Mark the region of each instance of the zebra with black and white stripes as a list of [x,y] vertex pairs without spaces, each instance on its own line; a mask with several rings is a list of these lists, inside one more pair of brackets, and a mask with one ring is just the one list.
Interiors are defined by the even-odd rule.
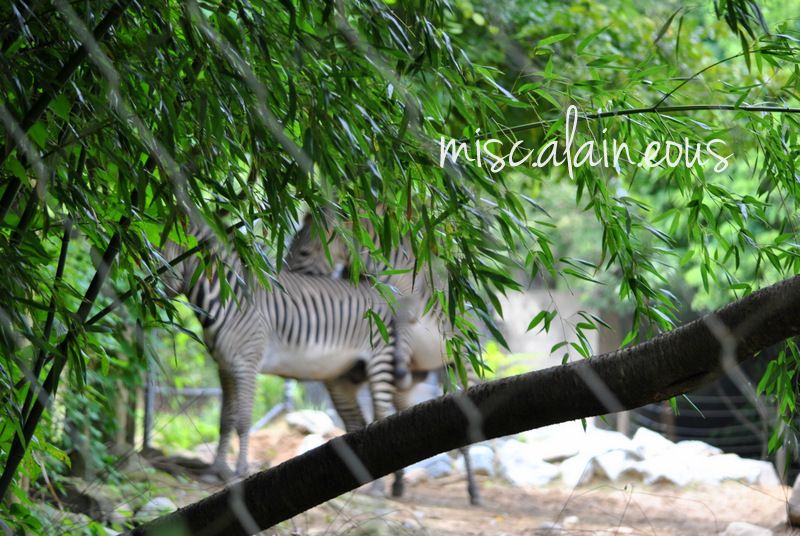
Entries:
[[[447,320],[438,302],[428,305],[432,298],[435,282],[429,279],[429,274],[421,272],[408,240],[406,239],[390,251],[387,259],[388,263],[374,259],[366,250],[361,253],[359,260],[363,266],[362,271],[393,290],[396,300],[394,305],[395,323],[398,342],[404,349],[396,362],[399,373],[404,374],[408,368],[408,376],[414,384],[423,380],[429,372],[446,370],[453,365],[447,362],[446,341],[453,332],[452,326]],[[286,267],[294,273],[340,279],[346,274],[352,261],[341,238],[326,231],[321,234],[327,239],[324,247],[310,214],[306,214],[302,226],[294,236],[285,261]],[[472,504],[480,504],[480,497],[471,466],[468,449],[459,449],[464,456],[469,495]],[[394,391],[395,409],[402,410],[411,406],[410,387]],[[399,471],[396,475],[393,490],[394,495],[402,495],[402,475]],[[374,243],[378,243],[377,233],[369,222],[365,220],[362,224]],[[470,367],[466,368],[468,380],[472,384],[479,381]],[[363,282],[350,288],[359,289],[369,285]]]
[[[188,257],[168,275],[162,278],[172,294],[184,293],[198,312],[203,328],[204,339],[218,366],[222,393],[219,443],[212,469],[226,478],[230,472],[225,458],[234,429],[239,436],[239,452],[235,472],[240,475],[247,472],[248,444],[257,373],[271,374],[293,379],[323,381],[348,432],[364,427],[365,421],[356,399],[356,389],[365,381],[369,383],[376,420],[390,414],[397,382],[395,361],[399,352],[395,320],[387,303],[380,295],[366,285],[360,288],[326,277],[305,275],[284,271],[278,274],[271,289],[266,289],[249,276],[240,259],[233,251],[216,248],[213,253],[225,268],[225,277],[233,295],[227,300],[221,299],[222,288],[216,262],[206,265],[206,272],[197,274],[200,262],[197,256]],[[185,250],[170,240],[165,247],[165,258],[172,261]],[[200,240],[210,236],[210,232],[191,232]],[[375,316],[386,326],[384,335],[376,324]]]

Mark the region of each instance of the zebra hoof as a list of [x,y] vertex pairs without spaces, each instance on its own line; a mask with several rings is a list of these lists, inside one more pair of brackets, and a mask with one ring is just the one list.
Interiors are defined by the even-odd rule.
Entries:
[[219,481],[224,482],[228,482],[234,479],[236,475],[226,463],[215,462],[211,465],[206,473],[207,476],[212,477],[216,477]]

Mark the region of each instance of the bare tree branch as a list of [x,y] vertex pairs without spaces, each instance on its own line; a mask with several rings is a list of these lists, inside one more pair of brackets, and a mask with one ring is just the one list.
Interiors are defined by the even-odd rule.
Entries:
[[646,342],[586,360],[485,383],[460,394],[445,396],[376,422],[359,431],[336,438],[322,446],[236,484],[201,501],[131,531],[133,535],[158,534],[227,535],[248,534],[235,512],[239,498],[259,528],[265,529],[361,485],[340,452],[353,452],[373,479],[384,476],[410,464],[470,443],[469,420],[461,408],[463,402],[475,405],[484,437],[490,439],[560,422],[607,413],[608,408],[583,378],[592,376],[605,383],[623,409],[632,409],[684,393],[710,382],[748,358],[778,342],[800,334],[800,277],[795,277],[753,293],[713,313]]

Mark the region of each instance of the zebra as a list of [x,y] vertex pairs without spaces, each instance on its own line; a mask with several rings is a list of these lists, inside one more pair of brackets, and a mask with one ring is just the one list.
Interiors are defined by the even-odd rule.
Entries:
[[[375,418],[382,418],[390,413],[397,382],[395,360],[399,349],[394,318],[386,301],[372,289],[365,285],[357,289],[346,283],[328,277],[299,274],[284,270],[277,275],[271,289],[267,289],[255,282],[234,251],[215,248],[210,253],[227,268],[222,276],[217,269],[218,262],[206,263],[206,273],[200,273],[200,259],[193,255],[162,277],[171,297],[183,293],[194,307],[203,327],[204,340],[218,367],[222,396],[218,448],[210,470],[227,479],[231,474],[225,458],[234,429],[240,440],[235,475],[245,475],[248,467],[248,446],[256,377],[259,372],[291,379],[323,381],[348,432],[361,428],[366,424],[356,398],[357,387],[366,381],[370,387]],[[166,261],[177,259],[186,249],[169,240],[163,249]],[[221,299],[221,277],[225,277],[232,296],[226,300]],[[187,232],[200,240],[212,238],[211,232],[191,229]],[[385,325],[385,334],[376,325],[375,316]]]
[[[427,306],[432,297],[434,282],[418,272],[418,266],[408,240],[404,239],[399,246],[391,250],[387,259],[389,266],[377,260],[364,251],[359,257],[364,267],[363,271],[394,290],[397,300],[395,310],[398,339],[409,348],[396,362],[400,374],[405,374],[405,366],[409,369],[412,386],[424,379],[432,370],[440,373],[453,365],[446,364],[446,338],[452,330],[436,300],[427,311]],[[285,266],[292,272],[310,276],[328,276],[334,279],[347,279],[345,275],[351,262],[346,247],[341,239],[329,233],[324,247],[313,221],[311,214],[307,213],[300,228],[293,238],[285,260]],[[480,495],[472,470],[468,449],[460,448],[464,458],[470,502],[474,505],[480,504]],[[394,397],[395,406],[398,411],[408,408],[411,404],[409,396],[411,388],[405,388],[395,390]],[[396,472],[392,495],[400,496],[403,490],[402,472]],[[471,367],[466,367],[469,384],[474,384],[477,379]],[[377,235],[369,222],[364,222],[368,232],[374,243]],[[360,288],[370,285],[360,284],[351,288]]]

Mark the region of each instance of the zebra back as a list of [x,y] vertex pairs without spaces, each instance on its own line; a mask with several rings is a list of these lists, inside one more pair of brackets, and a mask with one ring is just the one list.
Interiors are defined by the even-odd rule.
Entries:
[[[312,346],[333,350],[337,348],[358,348],[368,352],[373,348],[388,347],[389,353],[395,353],[395,319],[390,308],[380,295],[367,285],[355,288],[343,281],[338,281],[326,276],[314,276],[285,270],[277,275],[270,289],[263,287],[249,272],[235,251],[216,240],[211,231],[203,232],[191,227],[188,233],[206,243],[205,254],[213,256],[200,273],[201,260],[198,254],[185,259],[170,278],[173,294],[182,293],[187,296],[201,322],[209,348],[214,351],[221,340],[225,342],[222,354],[237,354],[238,346],[270,336],[292,348],[302,349]],[[164,249],[167,259],[175,259],[186,250],[170,240]],[[384,326],[375,325],[379,320]],[[247,329],[248,337],[242,336]]]
[[[367,248],[361,248],[357,255],[360,266],[361,282],[367,277],[389,287],[411,317],[421,317],[432,297],[436,282],[431,280],[431,272],[418,265],[417,260],[412,250],[410,240],[404,238],[400,244],[390,250],[386,260],[377,259]],[[353,261],[344,240],[328,228],[319,234],[309,213],[307,214],[300,229],[296,233],[289,248],[285,261],[286,267],[291,271],[308,275],[322,275],[345,278],[350,273]],[[378,234],[370,221],[365,219],[361,223],[375,246],[379,244]],[[320,234],[326,237],[328,250],[334,263],[329,262]],[[438,317],[441,312],[437,302],[432,306]]]

